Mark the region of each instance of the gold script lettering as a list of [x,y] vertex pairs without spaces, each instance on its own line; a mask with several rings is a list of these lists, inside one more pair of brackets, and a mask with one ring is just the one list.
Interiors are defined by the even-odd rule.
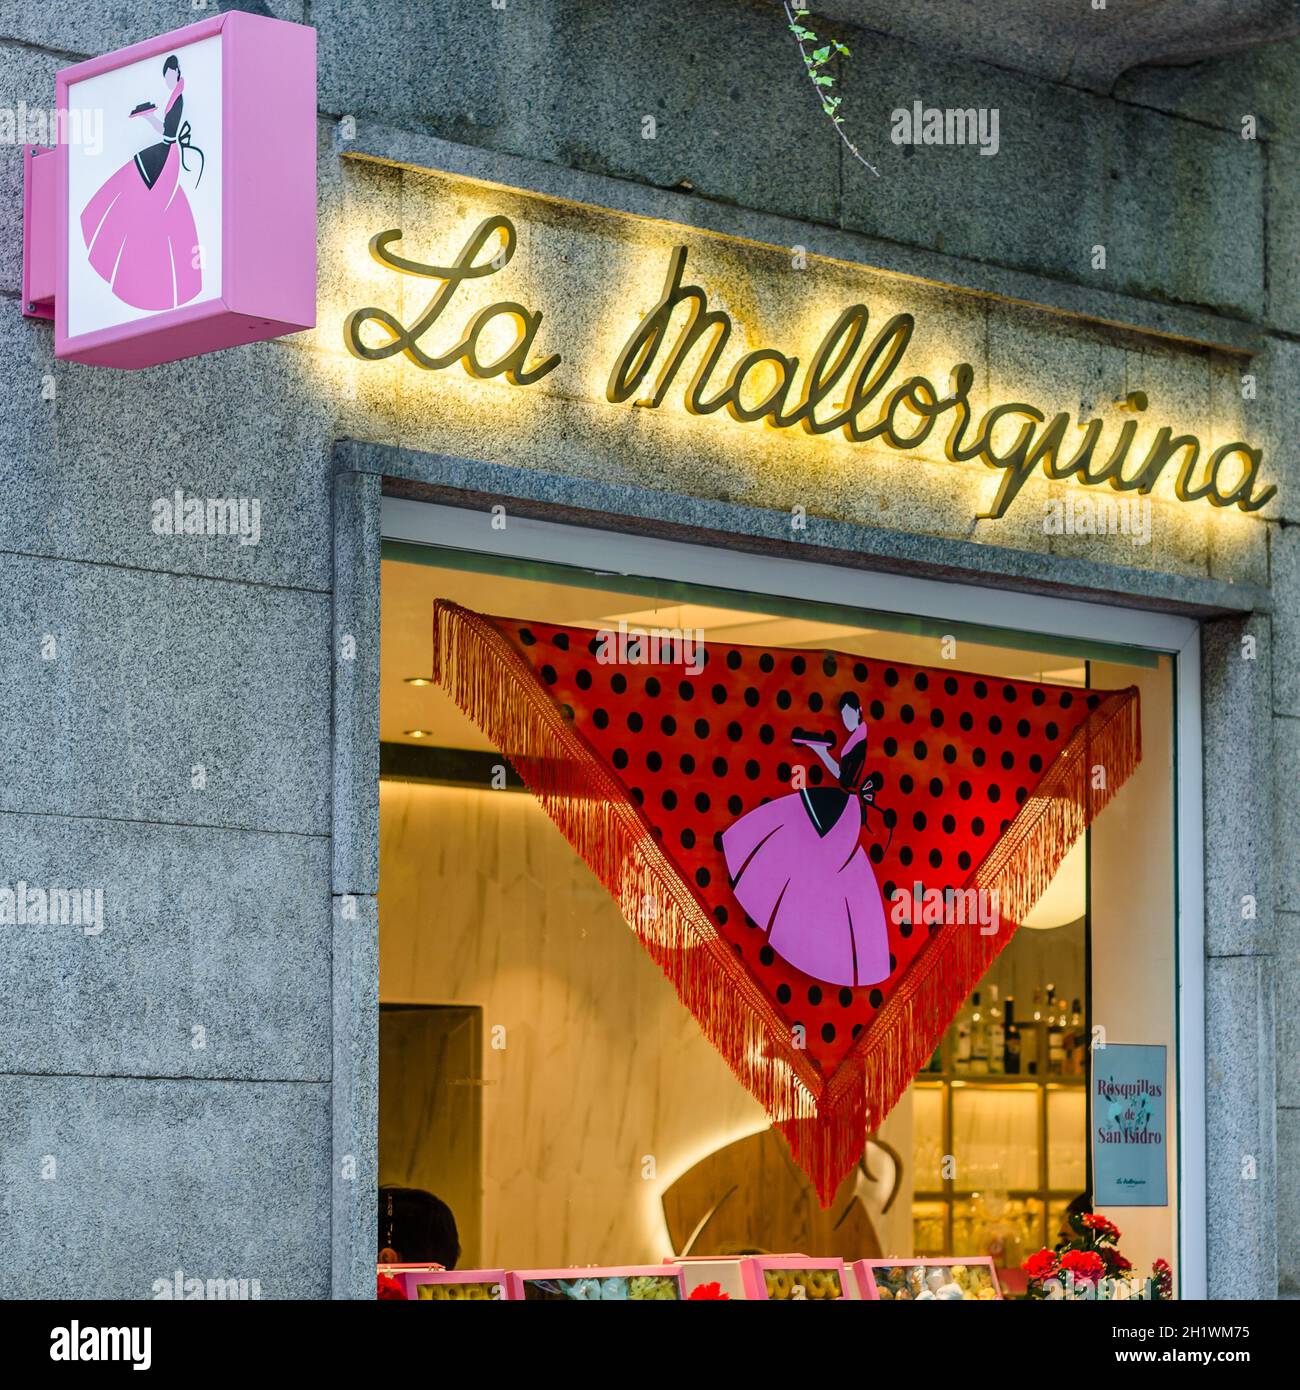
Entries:
[[[462,340],[442,355],[429,355],[418,342],[439,319],[463,282],[497,273],[513,258],[517,240],[514,226],[508,218],[501,216],[486,218],[471,234],[451,266],[428,265],[402,257],[389,249],[403,235],[399,229],[377,233],[369,242],[370,255],[380,264],[404,274],[443,281],[409,330],[390,312],[376,307],[355,310],[345,319],[344,336],[349,352],[363,360],[379,362],[400,352],[425,370],[439,370],[460,361],[470,375],[481,380],[503,375],[514,386],[528,386],[554,369],[561,359],[557,354],[527,362],[543,314],[510,300],[481,308],[468,322]],[[484,362],[479,355],[479,337],[488,323],[501,316],[513,320],[516,332],[514,343],[493,362]],[[388,334],[387,340],[374,346],[364,342],[363,329],[367,323],[376,323]],[[475,259],[493,237],[500,237],[500,250],[483,262]]]
[[[610,369],[604,394],[610,403],[660,408],[690,359],[696,363],[681,397],[688,413],[702,417],[724,409],[735,421],[784,429],[797,426],[814,437],[839,430],[852,443],[879,441],[899,452],[918,447],[947,414],[944,455],[953,462],[978,461],[1003,474],[987,517],[1000,519],[1036,470],[1047,478],[1149,495],[1169,463],[1181,454],[1173,491],[1178,500],[1257,512],[1277,494],[1276,485],[1256,491],[1263,453],[1239,440],[1211,452],[1198,480],[1198,464],[1205,450],[1200,439],[1165,426],[1156,431],[1143,459],[1124,472],[1148,398],[1134,390],[1117,406],[1129,412],[1100,464],[1095,460],[1106,424],[1101,418],[1075,422],[1064,411],[1049,418],[1031,403],[993,404],[977,422],[970,403],[975,371],[966,361],[952,366],[946,396],[924,375],[910,375],[893,385],[916,328],[912,314],[894,313],[870,336],[869,309],[862,303],[847,306],[830,326],[800,377],[800,358],[770,346],[751,349],[734,362],[720,388],[712,384],[734,332],[730,314],[711,306],[705,288],[685,281],[687,249],[679,244],[671,251],[660,297],[629,335]],[[543,314],[511,300],[493,303],[472,314],[458,343],[440,354],[420,346],[465,282],[492,275],[510,263],[517,245],[516,231],[509,217],[484,218],[447,267],[405,259],[390,248],[403,235],[398,229],[378,233],[369,243],[371,257],[394,272],[442,282],[409,328],[378,306],[354,310],[344,321],[345,344],[356,358],[379,362],[400,353],[424,370],[440,370],[459,362],[470,376],[485,379],[501,376],[517,387],[535,383],[560,364],[559,354],[531,357]],[[490,360],[485,360],[480,340],[487,326],[500,318],[514,323],[514,341]],[[379,343],[366,342],[363,330],[373,323],[386,335]],[[494,255],[485,254],[494,237],[500,242]]]
[[[1235,505],[1246,512],[1260,509],[1276,494],[1276,486],[1254,495],[1262,454],[1240,441],[1221,446],[1211,457],[1203,483],[1191,481],[1203,446],[1198,438],[1159,429],[1138,471],[1127,477],[1122,473],[1138,429],[1132,417],[1122,423],[1104,464],[1092,464],[1105,423],[1097,418],[1074,426],[1083,433],[1068,461],[1060,457],[1072,424],[1064,412],[1050,418],[1032,404],[1017,402],[993,405],[975,427],[969,399],[975,376],[968,362],[952,367],[948,394],[943,397],[929,379],[917,374],[888,389],[906,354],[915,326],[911,314],[896,313],[881,326],[852,367],[867,334],[869,313],[865,304],[847,307],[828,330],[809,362],[800,394],[794,386],[800,359],[771,348],[752,349],[733,366],[723,387],[710,398],[707,390],[734,330],[729,314],[711,307],[703,287],[684,282],[687,248],[678,245],[671,253],[663,292],[618,353],[606,383],[606,399],[615,404],[631,400],[663,357],[652,389],[633,403],[650,409],[662,405],[678,374],[701,342],[707,342],[683,396],[687,411],[698,416],[726,407],[734,419],[784,428],[798,425],[814,436],[839,429],[854,443],[878,439],[899,452],[920,446],[943,415],[952,412],[944,453],[952,462],[978,461],[1004,474],[987,517],[1001,518],[1036,469],[1051,479],[1077,478],[1079,484],[1149,494],[1172,457],[1184,454],[1174,486],[1175,497],[1186,502],[1204,499],[1217,507]],[[747,406],[739,396],[746,379],[760,363],[776,367],[777,384],[758,401]],[[1224,492],[1218,475],[1234,454],[1246,461],[1234,486]],[[995,444],[994,432],[1000,421],[1012,417],[1020,424],[1009,443]],[[845,375],[850,382],[833,414],[818,414]],[[1122,405],[1133,413],[1147,409],[1144,393],[1133,391]],[[689,313],[674,335],[674,313],[684,306]],[[866,413],[879,397],[883,406],[872,419]],[[899,415],[912,416],[911,432]]]

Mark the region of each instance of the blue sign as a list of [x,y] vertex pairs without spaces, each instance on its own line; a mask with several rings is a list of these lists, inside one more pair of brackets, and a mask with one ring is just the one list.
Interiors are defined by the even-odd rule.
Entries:
[[1090,1114],[1093,1151],[1093,1202],[1096,1207],[1158,1207],[1168,1205],[1166,1099],[1166,1048],[1161,1045],[1110,1044],[1093,1049]]

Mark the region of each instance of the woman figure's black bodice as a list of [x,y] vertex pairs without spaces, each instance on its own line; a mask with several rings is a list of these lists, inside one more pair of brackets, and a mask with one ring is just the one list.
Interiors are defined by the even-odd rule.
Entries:
[[867,747],[864,739],[840,759],[838,785],[830,787],[802,788],[800,794],[804,808],[819,836],[824,837],[836,824],[852,797],[856,795],[863,781]]
[[862,783],[867,751],[866,741],[864,738],[840,760],[839,787],[847,792],[857,791]]
[[135,155],[135,163],[147,187],[152,188],[161,174],[171,145],[175,142],[180,125],[183,97],[178,96],[163,117],[163,140],[144,149]]

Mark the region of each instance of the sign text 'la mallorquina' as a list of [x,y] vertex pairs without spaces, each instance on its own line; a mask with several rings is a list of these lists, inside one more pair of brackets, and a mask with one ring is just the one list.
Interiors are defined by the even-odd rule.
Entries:
[[[992,406],[976,424],[969,399],[975,372],[967,362],[954,365],[945,394],[922,374],[896,379],[915,327],[912,314],[894,314],[869,337],[867,305],[852,304],[839,313],[800,376],[800,359],[769,347],[747,352],[721,379],[717,370],[734,328],[728,314],[710,307],[704,289],[684,281],[687,251],[681,245],[671,251],[661,297],[645,314],[614,360],[605,388],[608,401],[654,408],[663,404],[688,358],[703,343],[698,365],[682,388],[685,407],[694,416],[726,409],[732,419],[823,435],[840,429],[853,443],[876,440],[895,450],[913,449],[946,424],[945,455],[954,462],[979,461],[1005,474],[988,516],[1001,518],[1036,468],[1052,480],[1075,478],[1080,484],[1150,494],[1165,467],[1177,458],[1176,497],[1255,512],[1276,494],[1274,485],[1255,492],[1262,452],[1238,440],[1217,448],[1201,466],[1202,443],[1196,436],[1160,427],[1142,457],[1129,456],[1148,397],[1132,391],[1123,403],[1127,416],[1113,437],[1103,443],[1103,420],[1075,423],[1065,411],[1049,417],[1030,403],[1012,402]],[[512,259],[518,239],[510,219],[497,215],[480,222],[450,266],[430,265],[400,257],[390,249],[402,232],[387,230],[370,239],[370,253],[380,264],[404,274],[443,282],[410,328],[382,308],[355,309],[345,320],[345,342],[354,357],[380,361],[401,352],[422,369],[439,370],[460,361],[472,377],[502,377],[517,387],[529,386],[557,367],[561,355],[532,356],[543,313],[508,300],[478,309],[453,347],[436,355],[423,350],[420,339],[444,316],[462,282],[495,274]],[[495,318],[512,318],[517,333],[509,349],[486,362],[479,354],[481,332]],[[362,340],[368,323],[378,324],[388,337],[374,346]],[[489,258],[478,259],[495,237],[499,243]],[[999,445],[993,436],[1007,420]]]

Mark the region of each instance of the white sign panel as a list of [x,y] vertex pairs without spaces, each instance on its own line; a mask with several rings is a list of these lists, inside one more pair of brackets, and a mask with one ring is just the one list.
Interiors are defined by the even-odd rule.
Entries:
[[103,131],[102,142],[73,141],[68,144],[68,336],[86,334],[221,297],[222,278],[222,51],[219,33],[74,83],[68,88],[69,130]]
[[1168,1205],[1167,1176],[1168,1156],[1166,1050],[1163,1045],[1110,1044],[1093,1049],[1091,1115],[1093,1146],[1093,1200],[1097,1207],[1135,1207]]

